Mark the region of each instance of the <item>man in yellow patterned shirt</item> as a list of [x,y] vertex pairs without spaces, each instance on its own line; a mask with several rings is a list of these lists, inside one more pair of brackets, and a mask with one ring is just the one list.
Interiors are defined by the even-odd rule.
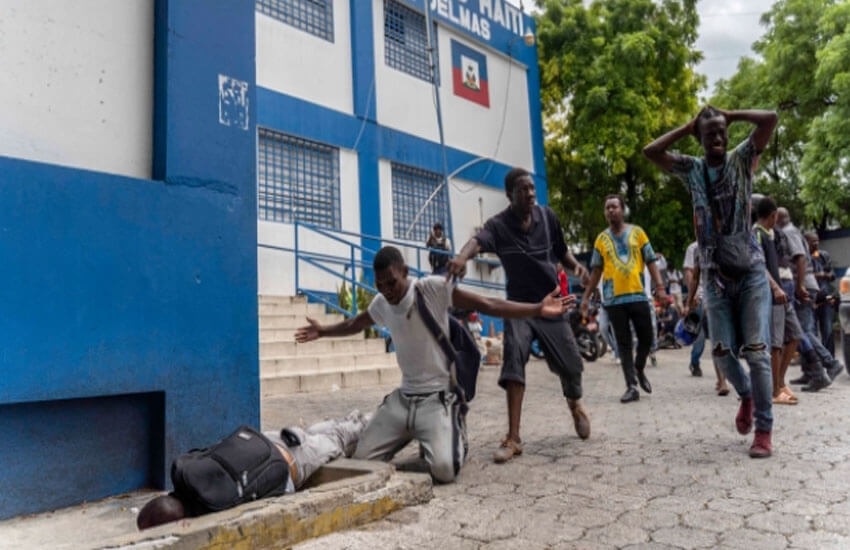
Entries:
[[[656,257],[646,233],[638,226],[625,223],[625,204],[622,195],[608,195],[605,200],[605,216],[610,226],[596,237],[591,260],[591,275],[581,303],[582,314],[586,314],[590,295],[601,279],[602,302],[614,330],[627,389],[619,401],[626,403],[639,400],[638,385],[648,394],[653,391],[644,371],[656,328],[653,324],[649,301],[643,284],[643,273],[645,265],[656,284],[658,297],[662,302],[667,299],[661,275],[656,265]],[[631,326],[633,326],[637,339],[637,349],[633,356]]]

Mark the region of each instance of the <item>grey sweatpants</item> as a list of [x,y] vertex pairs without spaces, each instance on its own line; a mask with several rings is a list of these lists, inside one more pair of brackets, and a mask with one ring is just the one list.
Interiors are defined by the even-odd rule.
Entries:
[[363,414],[355,410],[343,418],[323,421],[312,425],[305,429],[298,427],[289,427],[282,430],[298,439],[301,444],[293,445],[283,441],[279,432],[263,432],[274,443],[283,443],[292,455],[297,467],[298,474],[294,482],[295,489],[299,489],[322,465],[342,456],[351,456],[368,420]]
[[465,419],[460,410],[460,405],[454,393],[448,391],[431,393],[426,395],[405,395],[397,388],[385,398],[361,436],[353,458],[388,461],[412,440],[419,442],[432,476],[438,482],[447,483],[454,480],[466,458],[467,446]]

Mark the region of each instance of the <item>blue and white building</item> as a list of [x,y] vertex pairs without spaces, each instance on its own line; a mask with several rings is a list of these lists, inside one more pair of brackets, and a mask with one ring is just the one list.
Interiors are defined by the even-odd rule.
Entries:
[[[65,506],[139,488],[167,486],[168,466],[179,451],[211,442],[241,423],[259,425],[257,294],[294,294],[293,256],[274,248],[294,248],[296,220],[346,232],[422,244],[433,221],[442,221],[458,247],[491,215],[507,205],[501,179],[511,166],[523,166],[535,174],[540,199],[546,198],[534,23],[508,0],[391,0],[76,0],[72,2],[0,1],[0,69],[5,79],[0,91],[0,337],[0,518]],[[480,270],[482,278],[501,278],[500,270]]]

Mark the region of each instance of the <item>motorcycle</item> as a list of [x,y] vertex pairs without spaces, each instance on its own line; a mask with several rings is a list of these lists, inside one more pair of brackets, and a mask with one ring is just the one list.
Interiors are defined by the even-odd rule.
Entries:
[[[574,308],[568,312],[568,319],[582,358],[588,362],[592,362],[603,355],[607,350],[607,345],[601,336],[596,318],[597,309],[592,307],[588,314],[588,319],[582,319],[582,315],[578,308]],[[531,355],[536,358],[541,359],[545,358],[545,354],[538,342],[535,338],[531,344]]]

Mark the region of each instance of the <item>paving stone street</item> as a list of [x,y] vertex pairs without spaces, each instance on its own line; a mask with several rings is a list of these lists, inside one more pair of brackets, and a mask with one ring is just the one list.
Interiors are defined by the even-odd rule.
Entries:
[[[658,351],[658,366],[647,370],[655,392],[625,406],[618,401],[624,389],[621,371],[609,355],[585,365],[585,402],[592,419],[592,435],[586,442],[577,438],[557,379],[539,359],[529,363],[522,427],[525,453],[504,465],[493,464],[491,456],[506,429],[505,395],[496,383],[498,368],[482,366],[477,395],[468,418],[470,457],[456,483],[436,487],[430,503],[404,509],[359,530],[341,532],[300,544],[299,550],[340,549],[510,549],[694,548],[799,549],[850,548],[850,378],[844,371],[829,388],[816,394],[798,393],[798,406],[774,405],[774,457],[753,461],[746,455],[753,435],[740,436],[733,425],[738,403],[734,391],[724,398],[715,394],[713,371],[706,351],[701,364],[706,376],[694,379],[687,369],[689,349]],[[354,408],[372,410],[389,388],[295,395],[264,400],[262,414],[264,429],[341,415]],[[799,376],[799,367],[790,367],[788,380]]]

